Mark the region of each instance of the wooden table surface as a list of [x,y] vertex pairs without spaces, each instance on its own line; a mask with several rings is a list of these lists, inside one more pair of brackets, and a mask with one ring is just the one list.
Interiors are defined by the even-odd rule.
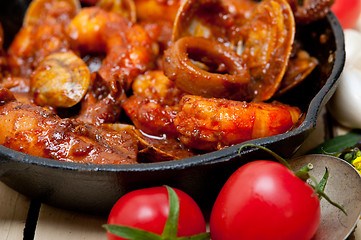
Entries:
[[[101,225],[106,223],[107,216],[98,216],[88,215],[76,212],[64,210],[36,202],[14,191],[4,184],[0,182],[0,240],[59,240],[106,240],[106,234]],[[314,147],[333,136],[341,135],[350,130],[342,128],[332,122],[325,108],[322,112],[319,117],[316,129],[309,137],[300,149],[298,154],[302,154],[308,150]],[[361,222],[355,230],[347,240],[361,240]],[[356,28],[361,30],[361,17]]]

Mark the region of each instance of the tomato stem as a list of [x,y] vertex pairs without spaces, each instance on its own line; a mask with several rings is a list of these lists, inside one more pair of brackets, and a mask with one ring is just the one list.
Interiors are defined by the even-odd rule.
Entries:
[[306,181],[310,178],[309,171],[313,169],[313,165],[310,163],[309,163],[301,169],[299,171],[295,172],[295,175],[301,179],[301,180]]
[[324,192],[328,178],[329,175],[328,170],[326,167],[325,173],[323,177],[320,182],[316,182],[318,181],[312,176],[310,176],[310,178],[315,184],[316,185],[309,184],[310,186],[314,188],[315,192],[321,200],[322,197],[332,205],[336,207],[342,211],[346,216],[348,215],[344,208],[342,206],[335,202],[331,200],[329,196]]
[[174,190],[168,186],[164,186],[167,188],[169,199],[169,214],[163,230],[162,237],[165,239],[175,239],[177,236],[178,225],[179,215],[179,200]]
[[253,147],[261,149],[269,153],[270,154],[283,165],[292,171],[292,170],[288,162],[283,158],[271,150],[265,147],[259,145],[251,144],[243,144],[239,149],[238,153],[241,155],[241,150],[246,147]]

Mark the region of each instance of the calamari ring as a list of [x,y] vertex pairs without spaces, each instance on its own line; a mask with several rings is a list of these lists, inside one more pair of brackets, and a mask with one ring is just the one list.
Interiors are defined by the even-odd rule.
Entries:
[[[167,77],[175,82],[176,86],[187,93],[208,97],[221,97],[230,99],[245,100],[249,100],[248,85],[250,78],[249,72],[242,58],[233,51],[219,42],[201,37],[196,37],[188,36],[179,39],[169,48],[165,51],[164,60],[164,72]],[[197,61],[204,66],[203,69],[193,61]]]

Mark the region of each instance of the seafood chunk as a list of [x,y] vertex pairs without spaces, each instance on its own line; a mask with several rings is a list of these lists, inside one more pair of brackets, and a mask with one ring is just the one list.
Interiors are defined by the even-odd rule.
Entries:
[[126,96],[124,90],[118,86],[114,86],[117,87],[112,89],[105,80],[101,78],[98,74],[94,73],[91,78],[91,82],[87,93],[81,102],[81,108],[79,113],[76,117],[77,120],[90,124],[98,125],[104,123],[108,123],[117,121],[122,110],[121,107],[121,102],[125,100]]
[[294,0],[288,0],[293,9],[295,18],[297,23],[300,24],[308,24],[311,22],[324,18],[331,9],[332,6],[335,1],[336,0],[306,0],[302,1]]
[[15,150],[36,156],[71,162],[102,164],[132,164],[137,163],[137,140],[125,131],[113,131],[90,125],[84,124],[78,121],[70,119],[62,119],[53,113],[37,106],[21,103],[16,101],[8,89],[0,89],[1,104],[0,109],[0,144]]
[[39,65],[31,75],[30,87],[30,91],[34,98],[35,103],[41,106],[63,107],[64,108],[71,107],[80,102],[88,90],[90,79],[90,72],[86,64],[76,55],[72,51],[62,52],[48,55]]
[[135,4],[133,0],[102,0],[98,1],[97,6],[107,11],[113,12],[125,17],[131,21],[136,23],[136,9]]
[[157,71],[150,71],[137,77],[134,82],[132,87],[133,91],[133,95],[128,98],[122,105],[123,108],[128,116],[137,128],[148,134],[156,136],[161,136],[166,133],[168,137],[176,136],[176,131],[173,122],[173,120],[179,109],[179,102],[185,93],[179,90],[160,70]]
[[181,99],[181,98],[185,93],[175,86],[173,81],[164,75],[163,71],[159,70],[152,70],[154,71],[149,71],[144,74],[138,76],[134,81],[132,86],[133,94],[144,98],[151,99],[162,104],[169,105],[177,105]]
[[[81,6],[79,0],[51,0],[53,1],[45,0],[32,0],[32,1],[27,10],[24,17],[23,24],[25,26],[37,24],[45,18],[59,16],[59,15],[71,13],[73,15],[80,10]],[[58,12],[51,8],[65,9],[61,11]]]
[[175,41],[182,37],[189,36],[203,37],[219,41],[231,48],[238,46],[239,36],[239,25],[224,3],[226,2],[219,0],[189,0],[187,1],[183,1],[179,9],[175,20],[172,39]]
[[11,73],[17,76],[25,77],[29,77],[31,73],[45,57],[52,53],[66,51],[70,49],[70,42],[65,30],[67,25],[79,9],[78,2],[75,0],[57,0],[53,1],[45,0],[36,0],[31,3],[27,11],[23,26],[15,37],[8,50],[8,63]]
[[315,68],[318,64],[318,60],[315,58],[310,56],[307,52],[303,50],[299,50],[296,54],[296,56],[290,59],[288,66],[280,87],[276,94],[278,96],[279,96],[287,92],[301,83]]
[[136,14],[139,21],[146,21],[148,22],[159,21],[163,22],[164,21],[173,23],[176,17],[179,6],[182,1],[180,0],[134,0],[136,8]]
[[292,10],[286,0],[263,0],[257,7],[250,18],[250,22],[247,26],[248,29],[242,56],[246,59],[247,65],[250,70],[251,77],[250,86],[253,101],[265,101],[270,99],[279,87],[286,70],[292,51],[292,45],[294,41],[295,33],[295,22]]
[[189,37],[179,38],[171,47],[166,50],[164,57],[164,72],[167,77],[175,82],[176,86],[182,90],[190,94],[199,95],[207,97],[222,97],[237,100],[250,100],[250,94],[248,90],[248,86],[251,78],[246,62],[235,52],[217,41],[201,37]]
[[190,157],[195,155],[190,149],[185,147],[178,139],[174,138],[170,138],[165,135],[159,136],[155,136],[149,135],[137,129],[132,125],[122,124],[103,124],[102,126],[118,131],[124,129],[126,129],[132,134],[139,140],[139,144],[138,161],[143,163],[146,162],[157,162]]
[[249,140],[259,138],[271,136],[286,132],[296,125],[301,115],[301,111],[296,107],[292,107],[284,104],[273,102],[275,103],[251,102],[251,103],[211,98],[209,99],[198,96],[189,95],[184,96],[180,104],[181,109],[175,118],[174,121],[180,139],[183,144],[193,149],[212,151]]
[[156,102],[136,95],[132,95],[121,105],[134,124],[137,128],[150,135],[159,136],[165,134],[170,137],[172,136],[176,136],[176,129],[174,125],[174,119],[178,111],[178,105],[172,106],[162,105]]
[[100,77],[109,82],[109,86],[114,86],[119,83],[125,90],[129,90],[132,82],[137,75],[152,67],[155,56],[155,49],[152,41],[144,28],[137,24],[133,24],[132,22],[116,13],[108,12],[98,7],[88,7],[81,10],[71,21],[67,28],[67,32],[73,43],[84,53],[91,53],[98,52],[107,53],[99,70]]
[[[201,11],[196,7],[192,8],[190,4],[197,5],[222,4],[218,1],[205,0],[199,2],[191,1],[187,4],[182,5],[185,9],[181,8],[178,16],[185,19],[185,27],[180,23],[176,22],[173,34],[174,44],[166,50],[163,63],[165,75],[175,82],[179,88],[190,94],[236,100],[267,101],[272,97],[279,87],[286,70],[292,50],[295,33],[295,22],[292,10],[286,0],[265,0],[258,4],[245,24],[240,27],[229,17],[225,17],[226,21],[217,21],[217,25],[206,25],[210,33],[206,34],[203,29],[200,34],[194,33],[188,33],[188,25],[192,25],[185,16],[190,15],[191,20],[193,11]],[[213,13],[210,9],[207,14],[204,13],[200,15],[206,18],[208,23],[219,17],[218,10]],[[186,35],[199,35],[202,37],[190,37]],[[222,28],[224,31],[216,30]],[[230,33],[225,30],[229,29]]]

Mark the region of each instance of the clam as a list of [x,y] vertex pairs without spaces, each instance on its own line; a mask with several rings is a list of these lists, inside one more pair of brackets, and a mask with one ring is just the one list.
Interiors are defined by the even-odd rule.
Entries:
[[292,51],[292,47],[295,36],[295,22],[292,10],[286,0],[265,0],[257,6],[250,19],[250,22],[247,26],[248,30],[244,41],[244,49],[242,55],[246,60],[251,75],[250,88],[253,100],[258,101],[264,101],[268,100],[272,97],[279,87],[282,79],[286,71],[287,67]]
[[30,84],[30,91],[36,104],[43,106],[61,107],[64,108],[71,107],[78,103],[84,96],[87,91],[90,81],[90,72],[86,64],[75,54],[71,51],[66,52],[59,52],[48,55],[39,65],[31,75]]
[[290,59],[287,69],[282,81],[281,80],[281,85],[279,89],[276,94],[278,96],[283,94],[295,87],[303,81],[314,69],[318,64],[318,60],[315,58],[310,56],[306,51],[302,50],[300,50],[295,57],[295,58]]

